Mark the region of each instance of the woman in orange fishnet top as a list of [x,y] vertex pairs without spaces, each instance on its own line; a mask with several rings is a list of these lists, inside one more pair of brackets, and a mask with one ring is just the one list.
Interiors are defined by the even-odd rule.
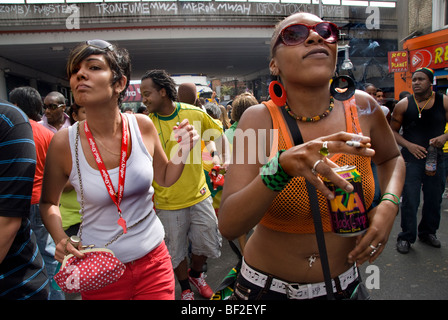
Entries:
[[[358,91],[344,101],[339,101],[344,92],[330,89],[336,67],[339,30],[337,26],[308,13],[296,13],[286,18],[277,25],[272,36],[270,70],[272,75],[282,80],[283,92],[270,90],[271,100],[247,109],[241,118],[234,136],[233,162],[227,172],[219,216],[219,227],[224,238],[235,239],[256,226],[245,247],[243,263],[232,299],[327,299],[325,284],[305,179],[316,187],[335,299],[355,299],[360,279],[357,266],[367,261],[373,262],[385,247],[397,212],[405,174],[404,163],[390,128],[378,104],[366,93]],[[374,180],[370,165],[371,158],[377,164],[382,196],[380,204],[368,212],[369,227],[365,233],[349,238],[333,233],[326,200],[335,197],[322,180],[325,176],[345,191],[353,191],[353,186],[334,172],[331,168],[354,164],[361,175],[365,207],[370,208],[374,193]],[[296,140],[297,135],[286,123],[292,119],[303,141]],[[251,140],[251,134],[256,136],[257,144]],[[270,159],[260,159],[260,153]]]

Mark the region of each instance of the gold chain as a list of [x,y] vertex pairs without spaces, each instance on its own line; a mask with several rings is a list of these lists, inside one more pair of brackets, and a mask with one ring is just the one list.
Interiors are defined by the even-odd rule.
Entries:
[[96,142],[99,142],[102,147],[111,154],[117,156],[121,156],[121,153],[115,153],[108,149],[99,139],[95,139]]
[[421,109],[419,108],[417,100],[415,98],[415,93],[413,97],[417,107],[419,115],[419,118],[421,118],[421,113],[425,108],[433,96],[434,94],[434,93],[433,91],[430,97],[429,97],[424,105]]
[[[79,129],[79,123],[78,121],[75,143],[76,165],[78,174],[78,178],[79,182],[81,198],[81,222],[79,230],[79,237],[82,239],[83,220],[84,216],[84,194],[82,182],[80,169],[79,166],[78,151]],[[128,230],[133,228],[142,222],[149,217],[152,211],[150,211],[147,215],[132,225],[127,228]],[[124,234],[123,230],[111,240],[107,243],[106,243],[104,247],[106,247],[114,242]]]

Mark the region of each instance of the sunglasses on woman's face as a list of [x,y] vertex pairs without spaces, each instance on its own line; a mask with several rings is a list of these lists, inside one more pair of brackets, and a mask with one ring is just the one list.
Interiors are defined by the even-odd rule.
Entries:
[[338,26],[330,22],[320,22],[315,25],[311,26],[303,24],[295,24],[287,26],[281,30],[280,34],[280,38],[283,43],[288,46],[293,46],[298,45],[304,42],[309,36],[310,30],[314,30],[319,36],[323,38],[325,42],[332,44],[336,43],[339,39],[339,30]]
[[114,51],[113,45],[106,41],[100,39],[96,39],[94,40],[90,40],[86,41],[86,44],[89,46],[100,49],[105,50]]

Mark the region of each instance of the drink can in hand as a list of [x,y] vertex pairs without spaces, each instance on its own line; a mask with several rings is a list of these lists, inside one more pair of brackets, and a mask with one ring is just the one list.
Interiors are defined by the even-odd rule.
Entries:
[[356,166],[345,166],[334,169],[336,173],[353,185],[354,189],[352,192],[347,192],[337,186],[332,182],[325,178],[323,180],[325,184],[334,194],[334,200],[328,200],[329,215],[330,214],[333,232],[341,236],[347,237],[360,235],[366,231],[369,225],[368,217],[364,199],[361,176],[356,169]]

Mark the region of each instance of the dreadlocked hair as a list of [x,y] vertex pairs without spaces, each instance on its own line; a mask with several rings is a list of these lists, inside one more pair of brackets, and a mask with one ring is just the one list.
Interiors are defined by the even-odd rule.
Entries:
[[157,86],[158,90],[165,89],[167,94],[171,101],[177,101],[177,94],[176,85],[174,81],[168,73],[164,70],[150,70],[152,71],[147,71],[141,80],[149,79],[150,77],[156,86]]

